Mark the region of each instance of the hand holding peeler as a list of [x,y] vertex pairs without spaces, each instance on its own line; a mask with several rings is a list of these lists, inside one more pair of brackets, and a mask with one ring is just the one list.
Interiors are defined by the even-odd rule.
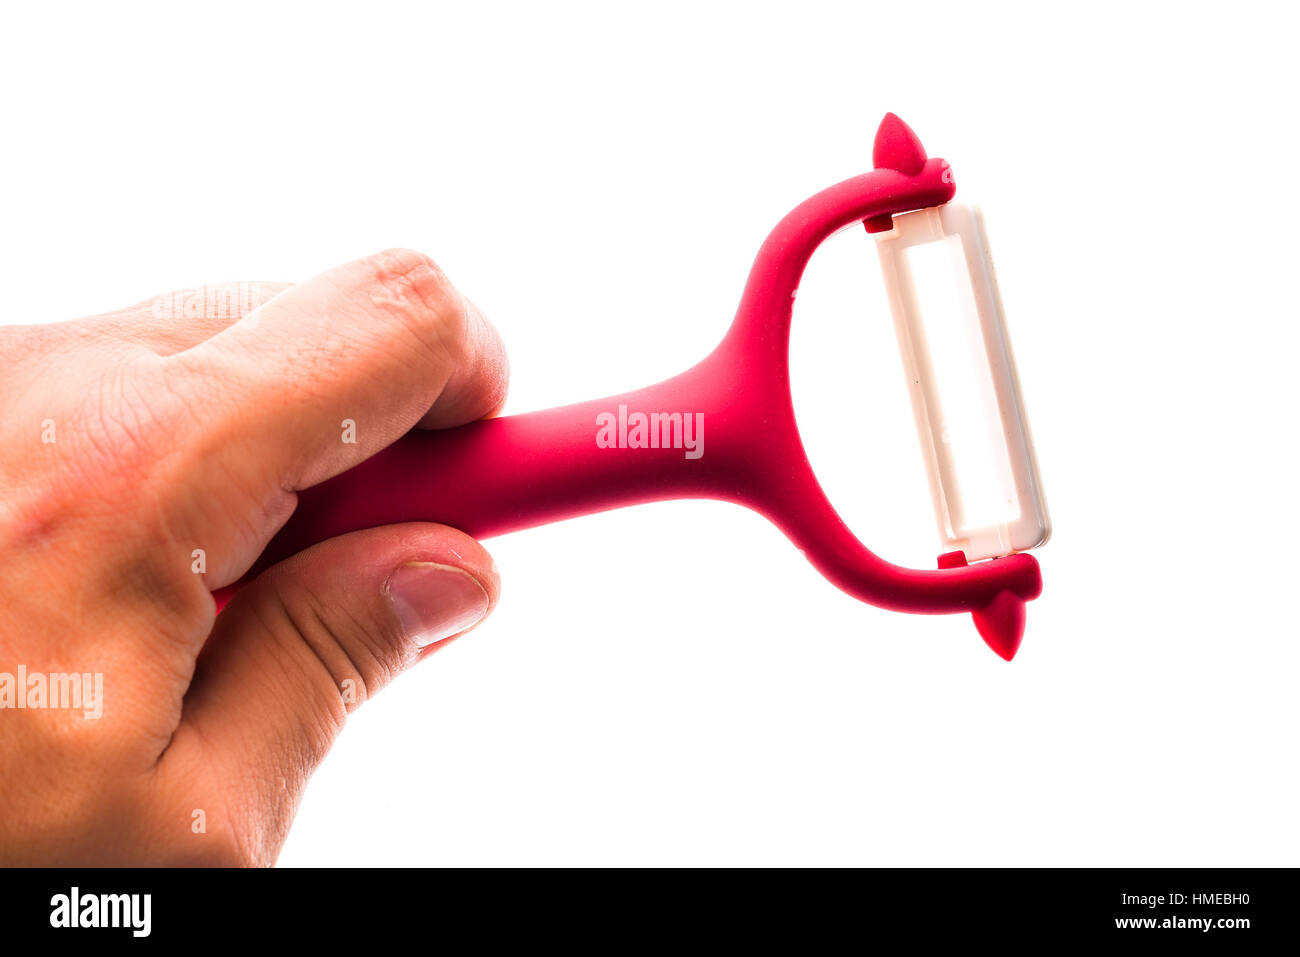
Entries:
[[[371,527],[410,521],[440,522],[482,539],[608,509],[676,498],[712,498],[747,506],[773,521],[829,582],[864,602],[895,611],[935,614],[970,613],[985,643],[1009,661],[1023,640],[1026,603],[1041,594],[1040,566],[1024,551],[1046,542],[1050,527],[981,218],[972,210],[950,203],[956,191],[949,163],[927,156],[915,134],[898,117],[887,113],[875,136],[872,170],[825,189],[799,205],[777,224],[758,251],[732,325],[712,354],[678,376],[637,391],[554,409],[489,419],[443,431],[413,431],[351,470],[300,493],[297,509],[245,577],[327,538]],[[796,424],[789,386],[788,345],[794,300],[805,265],[825,238],[860,223],[876,237],[945,551],[933,569],[906,568],[883,560],[859,541],[835,512],[808,462]],[[215,595],[220,606],[238,586],[238,582]]]

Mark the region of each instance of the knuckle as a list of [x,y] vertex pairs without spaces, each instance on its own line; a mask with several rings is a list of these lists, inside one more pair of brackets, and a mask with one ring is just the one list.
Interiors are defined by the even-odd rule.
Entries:
[[364,263],[370,279],[381,289],[389,293],[395,302],[423,308],[435,307],[448,297],[451,287],[443,273],[429,256],[409,249],[397,248],[382,251],[368,258]]
[[412,249],[403,247],[392,247],[377,252],[366,260],[375,271],[378,277],[383,278],[408,276],[412,274],[429,273],[440,274],[438,267],[428,255]]
[[425,346],[447,358],[460,361],[468,350],[471,320],[463,298],[429,256],[409,249],[397,248],[383,251],[364,261],[374,286],[372,301],[390,308]]

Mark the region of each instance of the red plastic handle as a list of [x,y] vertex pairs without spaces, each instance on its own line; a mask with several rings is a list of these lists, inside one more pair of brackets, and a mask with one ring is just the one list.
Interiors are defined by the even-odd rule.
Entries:
[[[901,168],[880,168],[833,186],[803,203],[781,221],[759,251],[731,329],[714,352],[687,372],[651,387],[613,397],[550,410],[487,420],[440,432],[414,431],[352,470],[300,493],[298,508],[249,574],[327,538],[364,528],[415,520],[446,523],[483,538],[611,508],[673,498],[704,497],[731,501],[755,509],[775,523],[830,582],[865,602],[900,611],[928,613],[972,612],[986,642],[1009,660],[1023,635],[1024,603],[1041,593],[1037,561],[1023,554],[967,566],[961,556],[945,556],[939,569],[908,569],[883,561],[863,545],[840,519],[816,480],[799,437],[790,396],[787,357],[794,295],[807,261],[821,242],[839,229],[864,222],[871,228],[885,226],[891,214],[946,203],[955,192],[947,162],[926,158],[914,134],[891,113],[877,134],[876,160]],[[660,418],[661,447],[640,447],[615,425],[615,442],[597,441],[602,429],[638,414],[695,416],[700,435],[674,431]]]

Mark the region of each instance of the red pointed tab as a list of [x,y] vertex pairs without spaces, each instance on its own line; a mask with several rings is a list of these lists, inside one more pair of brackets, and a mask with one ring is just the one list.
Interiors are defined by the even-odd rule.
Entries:
[[878,127],[873,148],[873,163],[876,168],[892,169],[913,177],[921,172],[928,157],[917,135],[895,114],[887,113]]
[[1005,660],[1010,661],[1016,654],[1023,638],[1026,618],[1025,602],[1011,591],[1000,591],[986,608],[971,613],[975,624],[981,636],[992,650]]

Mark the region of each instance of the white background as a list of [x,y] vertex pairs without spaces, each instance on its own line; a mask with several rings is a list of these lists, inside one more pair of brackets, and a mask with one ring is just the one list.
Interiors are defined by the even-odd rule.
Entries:
[[[760,517],[718,502],[668,503],[570,522],[489,542],[505,576],[503,605],[484,627],[400,680],[357,715],[310,788],[282,864],[806,864],[1297,865],[1296,547],[1295,543],[1297,236],[1294,28],[1282,6],[822,4],[497,5],[365,4],[346,6],[218,3],[209,9],[26,6],[0,30],[3,322],[34,322],[91,314],[204,281],[297,279],[385,246],[410,245],[432,254],[502,329],[513,360],[512,412],[621,392],[675,374],[708,352],[729,323],[753,254],[774,222],[812,192],[869,168],[872,133],[885,110],[897,111],[956,172],[959,198],[984,206],[1055,527],[1020,657],[1008,665],[985,648],[967,617],[912,617],[875,610],[836,592]],[[852,528],[886,558],[929,567],[940,550],[871,239],[856,229],[832,239],[815,257],[798,298],[792,359],[797,409],[815,467]]]

